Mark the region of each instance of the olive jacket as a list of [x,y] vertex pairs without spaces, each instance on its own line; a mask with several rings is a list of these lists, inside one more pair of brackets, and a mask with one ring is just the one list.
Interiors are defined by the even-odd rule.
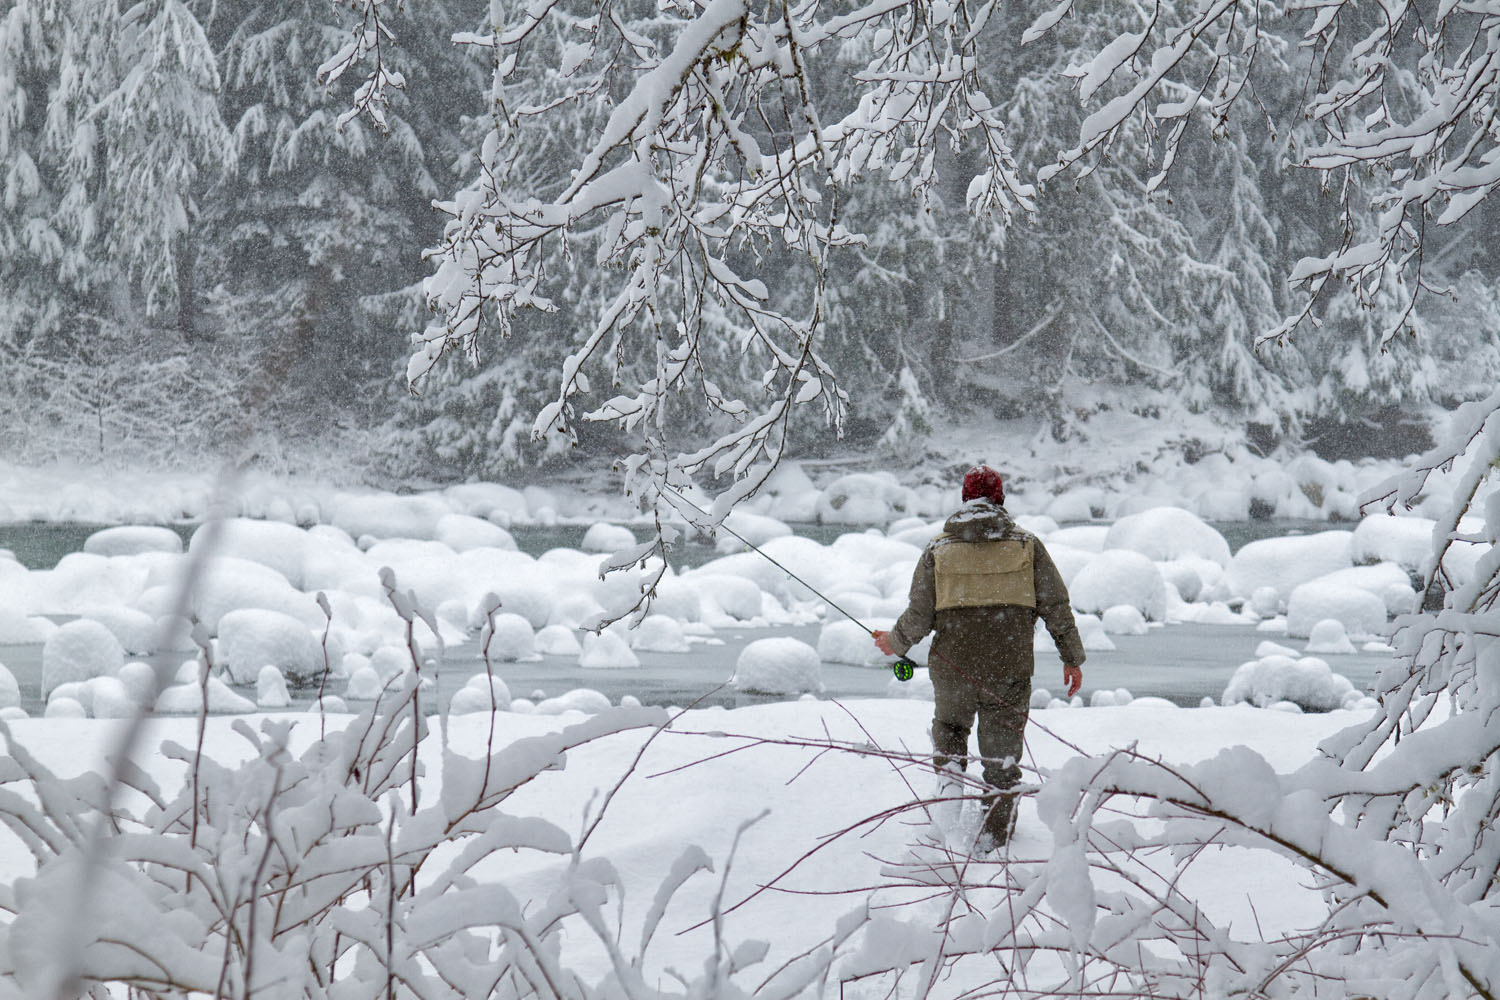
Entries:
[[981,497],[968,502],[945,522],[943,533],[927,544],[914,571],[907,608],[890,632],[891,647],[900,656],[936,628],[932,661],[935,677],[949,667],[978,678],[1031,673],[1034,664],[1033,637],[1037,617],[1043,620],[1065,665],[1082,666],[1086,656],[1072,611],[1066,585],[1039,538],[1017,525],[1002,505]]

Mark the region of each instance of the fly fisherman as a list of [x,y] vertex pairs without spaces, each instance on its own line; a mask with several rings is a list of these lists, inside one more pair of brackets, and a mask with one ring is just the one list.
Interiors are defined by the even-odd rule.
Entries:
[[930,631],[936,630],[929,665],[936,700],[932,734],[935,766],[941,776],[947,768],[961,773],[968,765],[968,736],[978,716],[978,747],[989,792],[984,798],[985,821],[976,849],[982,854],[1006,843],[1014,823],[1015,795],[1009,791],[1021,780],[1020,760],[1031,694],[1034,625],[1041,616],[1063,661],[1063,679],[1069,698],[1080,689],[1085,652],[1073,617],[1066,585],[1040,540],[1015,523],[1005,508],[1001,474],[983,465],[966,473],[962,486],[963,506],[946,521],[943,532],[926,545],[913,575],[908,606],[891,631],[873,631],[875,644],[884,654],[902,656]]

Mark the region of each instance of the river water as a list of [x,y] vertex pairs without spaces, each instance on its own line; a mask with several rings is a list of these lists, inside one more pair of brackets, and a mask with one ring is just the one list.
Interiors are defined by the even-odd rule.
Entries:
[[[739,706],[778,699],[735,692],[728,687],[738,655],[749,641],[774,635],[795,637],[815,646],[820,626],[719,629],[713,643],[700,643],[684,654],[638,653],[641,667],[625,669],[585,669],[572,657],[547,656],[534,663],[497,663],[496,670],[516,697],[554,697],[575,688],[592,688],[615,700],[632,694],[646,704]],[[1253,657],[1256,646],[1267,638],[1295,647],[1301,644],[1245,626],[1183,624],[1154,628],[1144,636],[1113,636],[1117,651],[1091,653],[1085,667],[1084,697],[1096,690],[1126,688],[1136,697],[1153,696],[1194,707],[1206,696],[1218,700],[1236,667]],[[34,569],[51,567],[66,553],[81,550],[85,538],[100,526],[32,523],[0,525],[0,548],[10,548],[22,563]],[[825,696],[841,698],[885,696],[893,677],[884,669],[825,663],[822,667]],[[22,707],[35,714],[40,712],[40,646],[0,646],[0,662],[12,670],[22,688]],[[484,670],[475,642],[451,648],[438,669],[438,697],[444,701],[472,675]],[[1329,529],[1323,522],[1252,521],[1218,525],[1234,549],[1255,538]],[[535,555],[554,547],[577,547],[587,526],[512,529],[519,547]],[[1381,667],[1392,662],[1390,654],[1362,653],[1325,657],[1334,671],[1348,677],[1356,688],[1369,689]],[[1056,692],[1061,688],[1061,665],[1055,652],[1038,653],[1034,685]],[[698,565],[717,555],[710,545],[694,544],[679,549],[672,562],[682,566]],[[798,526],[798,532],[825,542],[850,529],[843,526]],[[294,691],[294,699],[305,705],[313,695]],[[193,526],[177,526],[186,537]]]

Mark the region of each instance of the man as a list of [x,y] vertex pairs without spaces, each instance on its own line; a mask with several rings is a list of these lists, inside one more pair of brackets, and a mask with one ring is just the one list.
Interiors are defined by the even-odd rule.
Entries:
[[935,766],[941,775],[950,765],[961,773],[967,766],[969,732],[978,716],[978,744],[985,780],[992,790],[985,798],[986,816],[977,848],[983,853],[1006,843],[1014,821],[1015,795],[1008,792],[1020,781],[1023,734],[1030,705],[1034,625],[1041,616],[1063,660],[1063,679],[1069,698],[1080,689],[1085,655],[1063,579],[1039,539],[1015,523],[1004,507],[1003,479],[994,469],[978,465],[963,477],[962,507],[945,522],[944,530],[925,547],[913,576],[908,606],[891,631],[874,631],[876,646],[887,655],[903,655],[929,632],[936,628],[929,665],[936,701],[932,733]]

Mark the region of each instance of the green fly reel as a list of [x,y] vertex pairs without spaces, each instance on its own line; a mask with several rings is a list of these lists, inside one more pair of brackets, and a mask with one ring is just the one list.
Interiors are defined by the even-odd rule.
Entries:
[[892,670],[895,677],[898,681],[904,682],[909,681],[913,678],[916,667],[916,664],[911,660],[903,656],[898,658],[892,665]]

